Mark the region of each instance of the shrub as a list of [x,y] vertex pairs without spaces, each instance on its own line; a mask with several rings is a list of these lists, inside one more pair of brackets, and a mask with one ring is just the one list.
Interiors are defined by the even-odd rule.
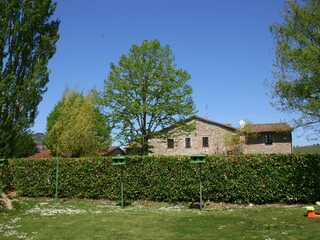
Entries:
[[[292,203],[305,202],[313,202],[320,199],[320,159],[320,155],[245,155],[241,156],[210,156],[207,161],[202,167],[203,195],[204,199],[216,202],[254,203],[258,204],[280,202]],[[125,187],[125,195],[127,199],[136,200],[148,200],[173,202],[182,201],[197,201],[199,192],[198,174],[199,168],[191,163],[188,157],[130,157],[127,165],[123,167]],[[114,200],[119,198],[120,185],[119,181],[121,166],[112,166],[110,158],[88,158],[68,159],[64,158],[59,160],[59,197],[78,198],[104,198]],[[46,159],[37,160],[23,159],[14,159],[9,161],[9,166],[12,180],[12,184],[21,195],[32,197],[54,197],[55,183],[55,161]]]
[[11,175],[9,170],[8,161],[4,159],[0,159],[0,194],[4,191],[6,191],[10,189]]

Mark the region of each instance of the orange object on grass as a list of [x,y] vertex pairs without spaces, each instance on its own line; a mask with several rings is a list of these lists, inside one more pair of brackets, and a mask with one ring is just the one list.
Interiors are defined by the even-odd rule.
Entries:
[[320,220],[320,212],[318,211],[308,211],[307,213],[307,217],[311,219],[315,218],[319,218]]
[[310,218],[315,218],[316,216],[316,215],[315,211],[308,211],[307,213],[307,217]]

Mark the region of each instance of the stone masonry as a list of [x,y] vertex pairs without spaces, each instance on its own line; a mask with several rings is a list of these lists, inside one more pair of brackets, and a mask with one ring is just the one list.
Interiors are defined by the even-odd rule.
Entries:
[[[233,133],[234,131],[232,127],[217,125],[196,119],[190,123],[195,123],[195,130],[187,135],[182,135],[174,138],[174,148],[168,148],[167,143],[167,139],[151,139],[150,142],[152,149],[153,155],[183,155],[206,154],[210,155],[215,154],[223,154],[226,150],[224,143],[224,136],[227,134]],[[185,138],[191,138],[191,147],[186,149],[185,143]],[[203,137],[208,137],[208,147],[203,147]]]
[[[177,136],[174,128],[169,130],[168,139],[160,138],[155,138],[150,140],[151,150],[152,151],[151,155],[169,155],[167,156],[182,155],[206,154],[210,155],[217,154],[226,154],[227,148],[224,143],[226,135],[235,133],[238,130],[228,125],[222,124],[198,117],[193,117],[188,123],[195,123],[195,129],[189,133],[181,134]],[[242,152],[245,154],[256,154],[263,153],[270,154],[275,153],[288,154],[292,153],[292,139],[291,132],[284,132],[282,133],[273,132],[269,133],[259,133],[255,139],[246,139],[245,143],[242,147]],[[271,144],[265,144],[265,134],[271,134],[273,141]],[[208,137],[208,146],[203,146],[203,138]],[[186,138],[190,138],[190,147],[186,148]],[[173,146],[168,147],[168,140],[169,139],[173,140]]]
[[260,134],[252,140],[247,140],[243,147],[243,153],[246,154],[263,154],[261,153],[268,154],[278,153],[285,154],[291,154],[292,152],[292,139],[291,132],[287,133],[278,133],[274,132],[276,133],[269,133],[267,134],[272,134],[273,142],[272,144],[265,144],[264,139],[265,134]]

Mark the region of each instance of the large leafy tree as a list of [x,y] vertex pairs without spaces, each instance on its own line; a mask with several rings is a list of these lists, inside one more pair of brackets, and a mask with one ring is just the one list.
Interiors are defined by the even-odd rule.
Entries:
[[271,29],[277,42],[276,55],[276,81],[274,85],[274,93],[277,105],[281,110],[297,112],[301,116],[296,120],[297,126],[311,126],[319,131],[320,115],[320,0],[312,0],[298,1],[288,0],[283,23],[273,25]]
[[176,67],[171,49],[167,46],[162,46],[158,40],[145,41],[140,45],[133,45],[127,55],[121,56],[118,64],[111,64],[111,68],[109,76],[105,83],[105,102],[111,122],[117,131],[116,133],[119,141],[125,144],[132,142],[138,143],[141,154],[146,154],[150,151],[148,142],[161,128],[165,128],[180,121],[185,119],[194,113],[194,104],[192,98],[192,89],[188,82],[190,75],[187,71]]
[[52,19],[56,6],[56,4],[50,0],[0,0],[0,157],[7,157],[14,156],[15,152],[14,146],[21,135],[33,124],[37,111],[37,107],[42,98],[43,93],[45,92],[49,77],[49,72],[47,67],[49,59],[52,57],[56,50],[55,46],[59,37],[58,33],[59,21]]
[[94,91],[87,95],[84,95],[75,91],[67,91],[60,102],[55,107],[48,117],[47,126],[47,134],[45,138],[45,143],[52,153],[57,156],[76,157],[97,155],[101,151],[109,147],[111,143],[110,132],[105,116],[101,112],[99,105],[99,100],[98,95]]
[[14,149],[14,156],[19,158],[24,157],[28,157],[33,155],[38,152],[37,146],[34,140],[31,132],[27,131],[20,134],[18,138],[15,142]]

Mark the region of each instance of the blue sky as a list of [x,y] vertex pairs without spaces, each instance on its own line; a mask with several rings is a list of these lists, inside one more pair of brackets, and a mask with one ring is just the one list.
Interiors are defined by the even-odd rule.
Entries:
[[[39,107],[39,113],[32,131],[44,132],[46,127],[46,118],[63,93],[66,88],[70,88],[85,91],[93,88],[102,89],[109,70],[110,62],[117,62],[121,54],[126,54],[133,43],[138,44],[147,39],[159,39],[161,43],[170,45],[175,56],[177,66],[185,69],[193,76],[190,82],[194,91],[194,99],[200,116],[224,123],[230,123],[238,127],[240,118],[259,123],[282,121],[291,121],[293,116],[286,113],[281,113],[271,106],[270,90],[267,83],[273,79],[272,73],[274,60],[274,41],[269,30],[271,24],[280,22],[284,7],[285,0],[196,0],[119,0],[115,1],[97,0],[57,0],[58,6],[56,16],[61,20],[60,35],[56,54],[50,62],[51,75],[47,93]],[[307,135],[298,130],[294,135],[294,145],[308,144]]]

